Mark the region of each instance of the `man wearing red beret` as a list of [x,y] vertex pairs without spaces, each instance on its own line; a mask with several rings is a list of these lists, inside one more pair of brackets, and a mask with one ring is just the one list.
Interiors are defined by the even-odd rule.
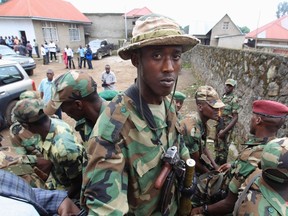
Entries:
[[227,164],[222,165],[219,169],[220,173],[229,169],[231,179],[229,183],[228,194],[226,198],[216,203],[195,208],[192,210],[191,215],[199,214],[210,215],[225,215],[233,212],[234,206],[238,198],[238,191],[241,185],[245,180],[258,166],[260,162],[263,149],[265,144],[276,137],[277,132],[284,123],[288,114],[288,107],[281,103],[269,100],[258,100],[253,102],[252,112],[253,112],[250,122],[250,132],[253,136],[245,143],[244,142],[245,147],[236,160],[231,165]]

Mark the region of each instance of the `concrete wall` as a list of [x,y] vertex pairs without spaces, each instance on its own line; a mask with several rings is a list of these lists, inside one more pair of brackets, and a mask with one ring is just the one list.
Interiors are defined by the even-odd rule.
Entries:
[[245,35],[239,35],[235,36],[221,37],[220,37],[218,42],[218,46],[220,47],[227,48],[242,49],[243,44],[245,39]]
[[124,13],[85,13],[84,15],[89,19],[92,21],[92,25],[86,26],[85,27],[85,33],[88,33],[88,35],[86,43],[87,43],[92,40],[99,39],[106,39],[111,43],[115,43],[113,44],[118,45],[118,41],[121,39],[125,39],[125,20],[123,14]]
[[[249,127],[252,110],[251,107],[253,101],[257,99],[266,99],[278,101],[288,105],[288,57],[280,55],[242,50],[231,49],[207,46],[202,45],[198,45],[184,55],[182,60],[191,63],[193,72],[203,80],[205,84],[213,86],[217,90],[219,94],[223,94],[224,90],[224,83],[227,78],[234,78],[238,83],[235,92],[240,99],[241,110],[239,116],[239,120],[237,126],[237,133],[242,140],[248,136],[249,132]],[[279,131],[279,136],[288,136],[288,127]]]

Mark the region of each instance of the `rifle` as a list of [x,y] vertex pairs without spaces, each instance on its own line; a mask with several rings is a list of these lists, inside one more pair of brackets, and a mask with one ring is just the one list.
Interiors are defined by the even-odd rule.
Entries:
[[[192,187],[192,183],[194,175],[195,167],[196,162],[192,159],[188,159],[187,161],[186,159],[186,165],[185,163],[186,171],[184,181],[184,190],[189,191]],[[191,194],[189,193],[182,193],[182,195],[180,199],[180,210],[179,215],[183,216],[190,215],[190,213],[192,209],[191,198],[190,200]]]

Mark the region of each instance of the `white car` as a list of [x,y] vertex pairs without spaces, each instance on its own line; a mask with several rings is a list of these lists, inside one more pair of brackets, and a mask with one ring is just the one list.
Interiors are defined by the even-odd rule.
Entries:
[[17,62],[4,60],[0,60],[0,102],[1,100],[0,107],[0,113],[2,121],[1,125],[5,124],[5,125],[9,126],[12,124],[11,113],[13,108],[19,99],[19,95],[23,92],[27,90],[36,90],[36,85],[34,81],[28,75],[21,65]]

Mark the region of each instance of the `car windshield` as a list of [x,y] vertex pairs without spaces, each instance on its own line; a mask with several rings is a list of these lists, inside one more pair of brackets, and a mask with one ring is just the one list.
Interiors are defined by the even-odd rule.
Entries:
[[3,56],[6,55],[15,55],[16,53],[10,48],[6,46],[0,46],[0,52]]
[[94,40],[89,42],[89,46],[95,48],[99,48],[101,45],[101,40]]

